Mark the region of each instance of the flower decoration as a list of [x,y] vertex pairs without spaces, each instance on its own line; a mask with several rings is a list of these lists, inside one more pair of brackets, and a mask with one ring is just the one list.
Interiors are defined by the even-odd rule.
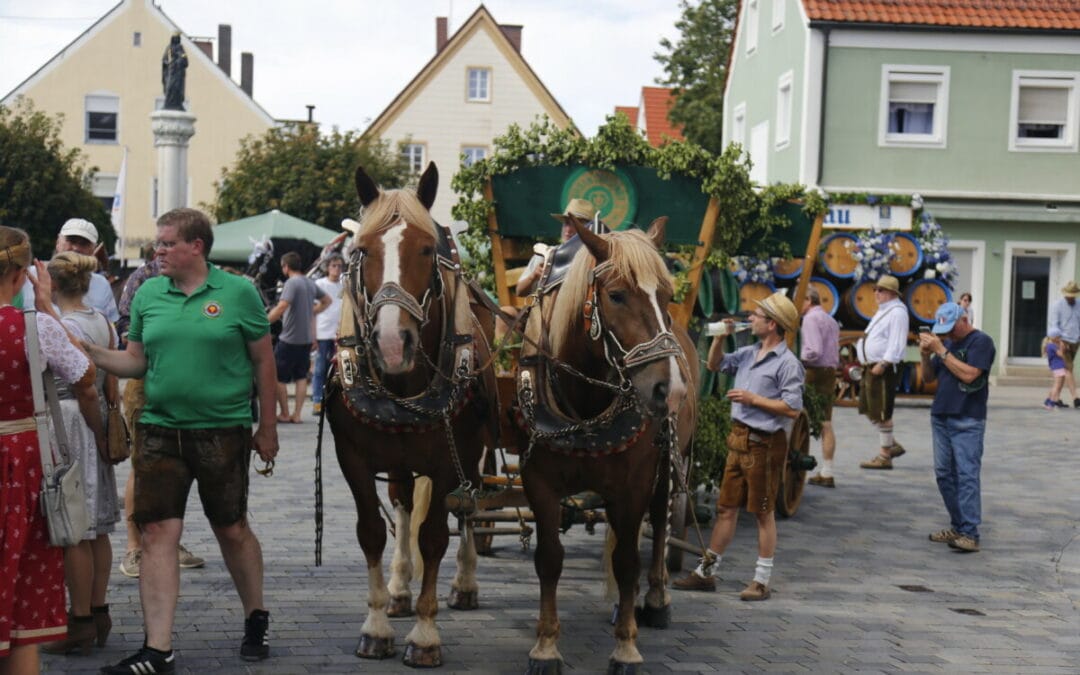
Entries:
[[740,284],[751,283],[757,283],[774,284],[774,279],[772,265],[770,260],[751,256],[737,256],[732,258],[732,272],[735,278]]
[[890,270],[890,262],[897,252],[897,246],[894,233],[873,229],[858,233],[857,242],[850,244],[852,256],[856,262],[854,273],[856,282],[861,282],[866,280],[875,281]]
[[957,276],[957,268],[949,250],[949,240],[936,220],[929,211],[924,211],[918,226],[917,238],[924,255],[925,274],[926,278],[938,278],[952,289]]

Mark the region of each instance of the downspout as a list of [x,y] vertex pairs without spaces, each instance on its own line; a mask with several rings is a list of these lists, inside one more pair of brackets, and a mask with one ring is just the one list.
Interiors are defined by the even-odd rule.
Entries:
[[826,108],[828,77],[829,47],[831,28],[827,26],[822,29],[824,34],[824,50],[822,66],[821,99],[821,106],[819,118],[819,148],[817,167],[817,177],[815,183],[819,188],[822,184],[825,147]]

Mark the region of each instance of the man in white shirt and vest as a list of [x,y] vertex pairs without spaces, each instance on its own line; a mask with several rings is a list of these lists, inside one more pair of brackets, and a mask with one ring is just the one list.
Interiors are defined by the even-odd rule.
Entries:
[[867,417],[878,430],[880,450],[874,458],[859,465],[865,469],[893,469],[892,460],[904,454],[904,448],[894,441],[892,417],[899,375],[899,365],[903,359],[908,337],[908,309],[899,298],[899,282],[894,276],[884,275],[876,282],[874,290],[878,308],[856,348],[859,359],[864,366],[859,395],[859,412]]

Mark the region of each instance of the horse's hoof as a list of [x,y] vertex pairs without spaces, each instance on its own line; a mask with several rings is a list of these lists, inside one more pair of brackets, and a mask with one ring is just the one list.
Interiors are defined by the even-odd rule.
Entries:
[[452,609],[468,611],[469,610],[475,610],[479,608],[478,595],[478,591],[460,591],[456,589],[451,589],[447,602],[448,607]]
[[662,607],[651,607],[647,605],[635,608],[635,615],[638,624],[653,628],[664,629],[669,627],[671,620],[671,606],[669,604]]
[[607,671],[607,675],[637,675],[643,671],[643,663],[628,663],[618,662],[610,659]]
[[403,663],[408,666],[416,668],[434,668],[442,665],[441,654],[441,647],[437,645],[426,647],[421,647],[409,642],[403,657]]
[[394,640],[392,636],[383,638],[378,638],[370,635],[362,634],[355,651],[357,657],[369,659],[384,659],[393,656],[395,652],[393,644]]
[[411,600],[411,596],[406,595],[398,597],[391,597],[390,601],[387,608],[387,615],[394,618],[407,617],[412,616],[413,612]]
[[561,659],[538,660],[530,658],[528,663],[528,667],[525,675],[561,675],[563,662]]

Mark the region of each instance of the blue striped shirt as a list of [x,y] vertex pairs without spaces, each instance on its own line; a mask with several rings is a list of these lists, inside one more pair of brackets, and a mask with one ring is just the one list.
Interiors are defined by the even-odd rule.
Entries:
[[[801,410],[803,406],[803,387],[805,376],[804,367],[782,341],[760,359],[756,360],[760,344],[749,345],[725,355],[719,367],[720,371],[735,377],[734,388],[746,390],[770,399],[783,400],[792,410]],[[774,414],[756,406],[732,402],[732,419],[753,428],[766,432],[773,432],[790,427],[790,419]]]

